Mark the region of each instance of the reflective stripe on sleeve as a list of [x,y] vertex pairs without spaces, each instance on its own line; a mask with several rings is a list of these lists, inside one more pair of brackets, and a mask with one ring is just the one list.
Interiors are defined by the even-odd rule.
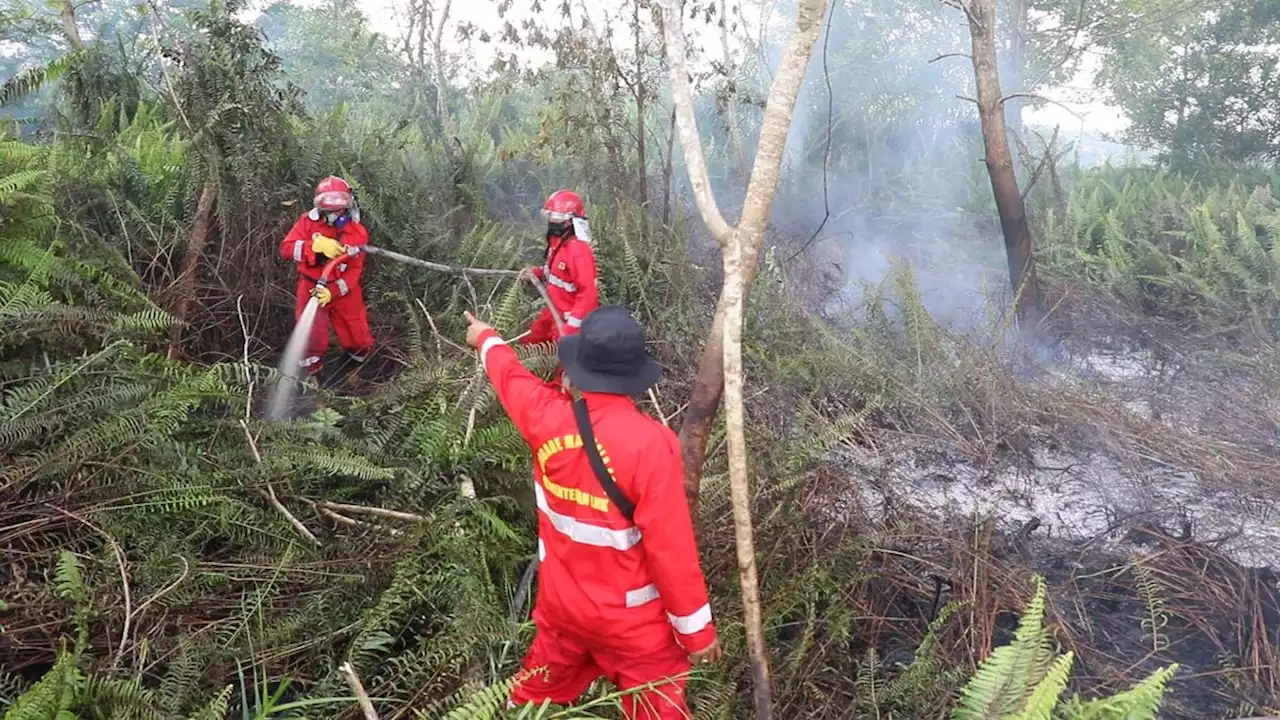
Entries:
[[680,616],[668,613],[669,620],[674,629],[680,633],[686,635],[694,634],[704,629],[712,621],[712,615],[709,603],[688,615]]
[[576,292],[577,288],[576,284],[565,280],[553,274],[548,271],[545,276],[548,283],[567,292]]
[[301,262],[303,258],[304,242],[300,240],[295,242],[293,254],[293,258],[295,262]]
[[559,513],[550,508],[541,483],[535,483],[536,504],[549,520],[554,528],[574,542],[597,547],[609,547],[622,551],[628,550],[641,542],[642,534],[638,527],[633,526],[620,530],[616,530],[587,523],[570,516]]
[[344,279],[339,278],[336,282],[336,284],[339,290],[340,294],[344,296],[348,294],[350,290],[348,285]]
[[501,337],[491,337],[482,344],[480,352],[480,361],[482,366],[484,365],[487,354],[494,346],[507,344]]
[[565,317],[566,324],[572,327],[577,328],[581,327],[583,320],[572,315],[567,314]]

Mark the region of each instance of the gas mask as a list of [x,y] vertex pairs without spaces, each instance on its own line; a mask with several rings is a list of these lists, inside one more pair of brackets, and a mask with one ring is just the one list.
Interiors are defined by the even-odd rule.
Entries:
[[339,230],[341,230],[349,223],[351,219],[349,211],[345,210],[337,211],[321,211],[321,217],[326,224]]
[[544,211],[543,214],[547,221],[547,233],[546,237],[549,243],[553,238],[561,238],[571,234],[574,230],[573,219],[574,215],[563,213],[548,212]]

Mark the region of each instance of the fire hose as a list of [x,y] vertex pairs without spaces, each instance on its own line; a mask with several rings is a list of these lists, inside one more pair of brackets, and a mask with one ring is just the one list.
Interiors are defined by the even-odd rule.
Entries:
[[[455,266],[427,261],[369,245],[356,248],[348,247],[346,255],[340,255],[327,262],[312,294],[317,295],[320,289],[326,286],[332,273],[345,257],[362,251],[372,255],[378,255],[400,263],[436,271],[465,276],[467,275],[497,277],[521,277],[521,271],[501,269],[484,269]],[[523,572],[510,609],[510,621],[516,623],[523,611],[524,605],[540,564],[539,558],[535,555]],[[544,284],[529,273],[527,278],[539,293],[550,312],[559,334],[563,337],[564,329],[562,317],[550,300]]]
[[[326,287],[333,272],[344,259],[359,252],[385,257],[393,261],[426,269],[458,275],[471,275],[481,277],[519,277],[521,272],[517,270],[473,268],[436,263],[412,257],[374,246],[365,245],[358,247],[347,246],[347,253],[330,260],[325,265],[313,291],[313,296],[318,294],[320,288]],[[563,320],[560,314],[551,302],[543,283],[533,276],[528,274],[528,279],[534,286],[549,309],[558,331],[562,336],[564,331]]]

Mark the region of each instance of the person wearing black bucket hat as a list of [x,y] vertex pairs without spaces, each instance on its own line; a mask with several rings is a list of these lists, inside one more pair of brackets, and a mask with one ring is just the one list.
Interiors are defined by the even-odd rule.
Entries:
[[571,385],[580,391],[632,395],[641,394],[661,379],[661,367],[646,353],[644,332],[625,308],[618,306],[603,306],[588,315],[580,334],[564,337],[558,343],[557,354]]
[[670,429],[642,413],[630,397],[644,392],[661,378],[661,367],[646,353],[644,331],[624,307],[603,306],[586,315],[579,333],[560,339],[557,350],[564,371],[563,388],[554,388],[526,369],[498,333],[468,313],[467,343],[474,347],[504,409],[533,451],[540,568],[533,618],[537,631],[524,663],[525,669],[547,668],[518,682],[510,695],[512,706],[547,701],[570,705],[598,677],[605,676],[621,690],[640,689],[622,699],[625,718],[688,718],[684,678],[694,662],[714,661],[721,655],[683,487],[683,471],[678,440]]

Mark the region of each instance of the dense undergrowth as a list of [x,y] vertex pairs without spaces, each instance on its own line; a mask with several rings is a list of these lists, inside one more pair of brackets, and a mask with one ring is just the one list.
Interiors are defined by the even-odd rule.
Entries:
[[[511,283],[433,275],[372,261],[366,288],[380,350],[359,394],[325,394],[317,413],[284,423],[260,419],[291,320],[291,271],[275,259],[275,245],[320,175],[339,171],[357,182],[375,245],[462,266],[517,267],[540,243],[530,212],[554,184],[589,186],[604,301],[628,305],[646,324],[667,377],[644,409],[677,424],[718,276],[677,192],[645,207],[634,201],[634,151],[611,117],[600,117],[592,143],[569,144],[553,130],[583,102],[544,77],[525,89],[494,87],[459,102],[457,143],[446,145],[432,117],[388,117],[385,106],[304,110],[254,36],[218,8],[192,19],[204,39],[170,93],[131,95],[92,84],[122,69],[64,62],[49,71],[90,100],[34,138],[0,140],[0,619],[0,704],[5,718],[358,717],[340,666],[349,662],[383,718],[488,717],[496,713],[532,632],[520,579],[534,552],[527,449],[500,411],[472,353],[460,348],[464,308],[515,336],[538,308],[536,297]],[[911,502],[918,490],[883,460],[943,458],[985,474],[1035,469],[1046,447],[1080,460],[1103,455],[1134,479],[1159,467],[1191,471],[1216,492],[1266,494],[1277,474],[1269,397],[1280,378],[1275,341],[1280,231],[1277,177],[1231,170],[1191,177],[1152,168],[1068,169],[1030,194],[1040,240],[1038,258],[1053,312],[1027,353],[996,302],[960,329],[931,309],[928,282],[998,240],[976,184],[951,225],[919,226],[919,196],[885,205],[910,172],[851,204],[879,205],[871,227],[913,227],[902,248],[917,258],[855,294],[828,270],[835,242],[788,262],[806,236],[779,222],[775,246],[752,293],[747,332],[749,431],[766,620],[780,718],[1046,717],[1063,689],[1102,701],[1061,700],[1055,718],[1150,717],[1165,682],[1164,717],[1223,718],[1280,706],[1280,607],[1273,573],[1243,567],[1216,538],[1167,532],[1167,516],[1117,517],[1110,531],[1086,538],[1004,518],[924,510]],[[751,713],[722,440],[713,436],[700,504],[701,545],[727,659],[695,677],[691,701],[697,718],[738,718]],[[1052,381],[1064,358],[1106,345],[1148,349],[1179,370],[1150,396],[1172,406],[1163,413],[1132,411],[1111,386]],[[218,198],[184,305],[183,265],[206,188]],[[252,133],[192,125],[178,108],[236,114]],[[811,193],[811,184],[788,179],[779,206]],[[550,371],[550,347],[524,351],[531,368]],[[602,686],[586,711],[610,717],[611,694]],[[546,709],[538,717],[582,717]]]

